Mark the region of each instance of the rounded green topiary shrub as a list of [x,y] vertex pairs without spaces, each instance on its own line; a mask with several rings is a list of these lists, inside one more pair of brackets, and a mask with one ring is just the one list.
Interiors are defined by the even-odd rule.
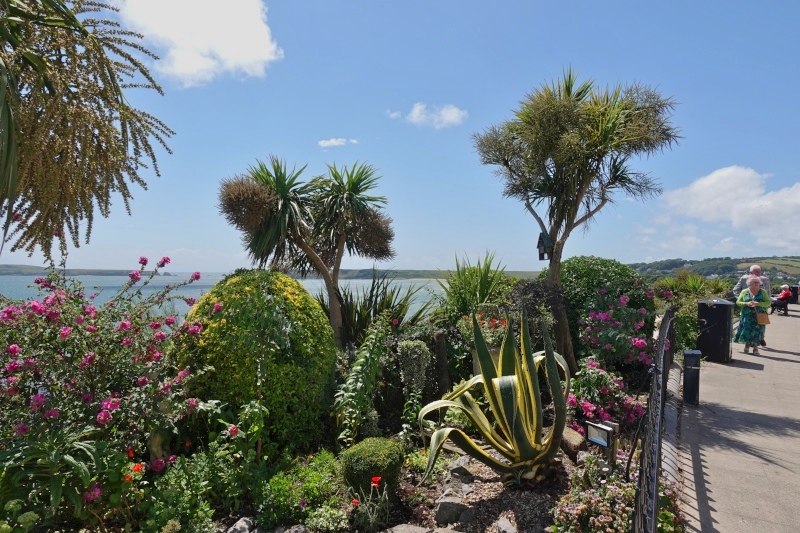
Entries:
[[312,445],[319,439],[321,432],[321,418],[329,409],[332,399],[334,370],[336,355],[333,333],[326,316],[318,304],[299,282],[288,276],[276,272],[240,269],[223,279],[201,298],[185,318],[189,325],[203,324],[196,335],[180,335],[176,342],[175,359],[194,370],[209,369],[192,381],[190,393],[204,400],[220,400],[235,408],[257,400],[269,411],[261,437],[268,444],[267,453],[279,449],[291,450]]
[[381,486],[386,485],[388,495],[395,495],[399,485],[401,469],[404,457],[402,444],[388,438],[378,437],[365,439],[346,450],[341,455],[341,461],[342,475],[346,484],[354,490],[363,494],[369,494],[373,476],[379,476]]

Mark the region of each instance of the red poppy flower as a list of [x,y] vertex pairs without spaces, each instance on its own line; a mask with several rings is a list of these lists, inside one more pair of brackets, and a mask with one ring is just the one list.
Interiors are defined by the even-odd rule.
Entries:
[[359,501],[358,499],[354,499],[353,498],[352,503],[356,508],[358,507],[360,502]]
[[127,474],[124,477],[125,481],[127,482],[131,482],[133,478],[132,477],[131,475]]
[[140,463],[135,463],[131,468],[132,471],[135,472],[141,472],[143,469],[143,465]]
[[126,451],[129,458],[133,458],[134,456],[134,451],[132,447],[128,447]]
[[380,476],[376,476],[372,477],[372,487],[377,488],[379,488],[379,485],[381,478]]

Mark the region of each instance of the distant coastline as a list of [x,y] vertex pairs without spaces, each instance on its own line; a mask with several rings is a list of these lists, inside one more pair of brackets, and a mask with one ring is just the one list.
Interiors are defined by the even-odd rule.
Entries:
[[[379,270],[374,271],[379,275],[385,275],[389,278],[400,280],[423,279],[445,279],[451,271],[435,270]],[[0,264],[0,276],[43,276],[48,273],[48,269],[44,267],[28,265],[8,264]],[[99,269],[76,269],[66,268],[65,276],[127,276],[131,270]],[[373,275],[373,269],[341,269],[340,274],[340,280],[371,279]],[[507,275],[523,279],[530,279],[538,276],[539,271],[505,271]],[[156,275],[173,276],[168,271]],[[150,275],[150,271],[145,271],[146,275]],[[312,279],[317,276],[308,276]]]

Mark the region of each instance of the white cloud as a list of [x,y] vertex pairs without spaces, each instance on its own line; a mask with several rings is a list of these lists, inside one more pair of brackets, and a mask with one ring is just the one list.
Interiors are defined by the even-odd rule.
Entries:
[[[705,246],[718,251],[741,252],[752,250],[756,253],[783,253],[800,248],[800,234],[793,229],[800,226],[800,182],[775,191],[767,191],[768,175],[759,173],[752,169],[739,166],[730,166],[715,171],[694,181],[686,187],[666,192],[663,197],[672,214],[684,220],[693,219],[703,222],[697,233],[709,241]],[[726,236],[719,239],[719,233]]]
[[[468,111],[459,108],[451,104],[440,107],[435,107],[430,111],[427,105],[421,102],[417,102],[413,106],[410,112],[406,115],[405,120],[413,124],[420,126],[431,126],[435,129],[439,129],[462,124],[468,117]],[[391,118],[399,118],[401,112],[387,111],[387,115]]]
[[400,118],[403,114],[399,111],[393,111],[388,109],[384,112],[389,118],[394,119]]
[[332,139],[318,141],[318,145],[323,148],[327,148],[334,147],[343,146],[347,144],[358,144],[358,140],[354,139],[336,138],[330,138]]
[[263,77],[267,66],[272,62],[282,59],[284,54],[273,38],[267,22],[267,8],[261,0],[227,0],[224,5],[208,0],[117,0],[124,25],[144,34],[147,41],[162,58],[156,65],[157,71],[177,79],[185,86],[201,85],[209,82],[221,74],[235,74],[250,77]]

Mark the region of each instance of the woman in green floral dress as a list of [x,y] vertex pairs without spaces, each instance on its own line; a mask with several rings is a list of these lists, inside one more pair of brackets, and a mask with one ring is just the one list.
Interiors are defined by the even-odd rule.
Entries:
[[737,300],[737,304],[741,309],[739,325],[733,342],[745,343],[744,353],[749,353],[749,346],[753,346],[753,355],[759,355],[758,347],[760,342],[764,338],[765,326],[758,324],[756,316],[759,312],[765,314],[770,305],[770,298],[766,291],[760,288],[761,282],[758,276],[751,276],[748,280],[748,290],[741,291]]

